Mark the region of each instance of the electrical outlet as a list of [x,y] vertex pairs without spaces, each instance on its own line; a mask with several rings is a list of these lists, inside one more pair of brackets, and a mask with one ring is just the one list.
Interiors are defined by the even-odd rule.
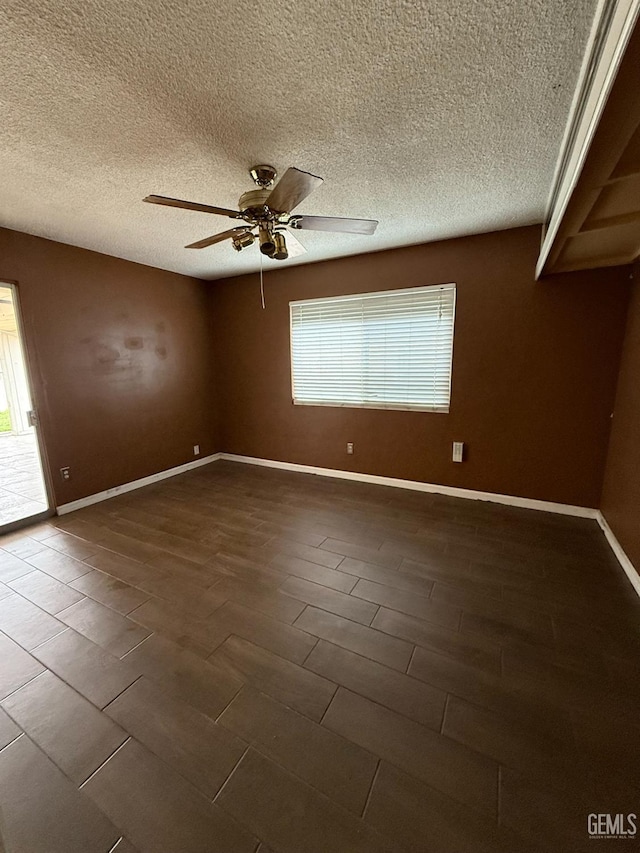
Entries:
[[193,448],[193,452],[194,456],[196,456],[200,454],[200,445],[194,445]]
[[347,454],[349,455],[353,455],[354,451],[354,443],[352,442],[347,442],[346,449]]
[[61,479],[64,481],[69,481],[70,479],[70,467],[62,467],[60,470]]
[[464,442],[453,442],[453,451],[452,458],[454,462],[463,462],[464,450]]

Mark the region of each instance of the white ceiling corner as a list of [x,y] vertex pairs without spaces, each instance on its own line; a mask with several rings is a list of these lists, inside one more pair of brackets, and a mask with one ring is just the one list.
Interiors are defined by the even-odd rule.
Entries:
[[[0,225],[209,280],[259,269],[259,253],[256,245],[237,254],[227,242],[196,252],[183,245],[232,226],[231,220],[205,214],[141,204],[145,194],[154,193],[236,208],[239,195],[253,186],[246,170],[255,163],[271,163],[282,173],[290,164],[322,176],[326,181],[295,212],[380,219],[375,237],[297,232],[309,253],[287,265],[542,221],[560,145],[597,0],[377,0],[272,2],[181,0],[5,0],[0,7]],[[265,270],[283,262],[265,260]]]

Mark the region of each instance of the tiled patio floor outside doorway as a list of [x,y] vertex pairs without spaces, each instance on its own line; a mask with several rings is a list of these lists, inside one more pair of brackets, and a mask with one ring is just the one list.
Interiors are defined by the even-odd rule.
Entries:
[[0,526],[40,513],[48,509],[47,498],[39,461],[36,437],[33,431],[22,435],[0,434]]

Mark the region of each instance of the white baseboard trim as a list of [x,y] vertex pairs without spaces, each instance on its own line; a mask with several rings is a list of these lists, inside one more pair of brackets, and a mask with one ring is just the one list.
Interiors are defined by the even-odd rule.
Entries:
[[224,460],[311,474],[333,478],[344,479],[417,491],[440,494],[467,499],[485,501],[541,511],[578,517],[596,519],[599,511],[594,508],[576,506],[514,496],[472,490],[456,487],[341,470],[325,468],[226,453],[220,453],[219,457]]
[[92,495],[56,507],[57,514],[62,515],[174,476],[219,460],[224,460],[327,477],[361,482],[430,493],[441,494],[465,499],[485,501],[523,508],[577,517],[595,519],[603,531],[611,548],[639,597],[640,595],[640,575],[624,551],[600,510],[584,507],[442,485],[369,474],[306,465],[226,453],[216,453]]
[[179,466],[174,467],[137,480],[126,483],[106,490],[56,507],[56,514],[61,515],[66,514],[90,505],[103,501],[120,494],[135,490],[210,463],[216,461],[221,458],[221,454],[217,453],[206,457],[199,458]]
[[608,542],[618,561],[628,577],[638,596],[640,596],[640,575],[627,555],[613,532],[601,511],[598,511],[597,517],[597,522],[603,531]]

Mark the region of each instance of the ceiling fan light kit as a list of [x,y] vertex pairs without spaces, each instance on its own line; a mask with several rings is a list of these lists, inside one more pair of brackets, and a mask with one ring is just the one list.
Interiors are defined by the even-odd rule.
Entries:
[[258,226],[258,234],[260,247],[260,251],[264,254],[270,257],[275,253],[275,243],[270,225],[268,222],[260,222]]
[[234,249],[237,251],[241,251],[242,249],[247,247],[253,244],[255,240],[255,235],[248,231],[243,231],[233,238],[232,244]]
[[233,228],[190,244],[184,248],[199,249],[230,239],[235,250],[239,251],[253,244],[257,236],[261,253],[280,261],[304,253],[305,249],[288,229],[326,231],[337,233],[373,234],[379,222],[372,220],[297,215],[291,217],[291,212],[314,190],[323,183],[323,179],[294,167],[289,168],[274,187],[277,176],[276,168],[268,165],[257,165],[250,169],[250,175],[258,188],[242,194],[238,203],[239,211],[155,195],[146,196],[144,202],[215,214],[245,221],[248,225]]
[[284,235],[280,230],[274,233],[274,253],[270,256],[277,260],[286,260],[288,256],[288,252]]

